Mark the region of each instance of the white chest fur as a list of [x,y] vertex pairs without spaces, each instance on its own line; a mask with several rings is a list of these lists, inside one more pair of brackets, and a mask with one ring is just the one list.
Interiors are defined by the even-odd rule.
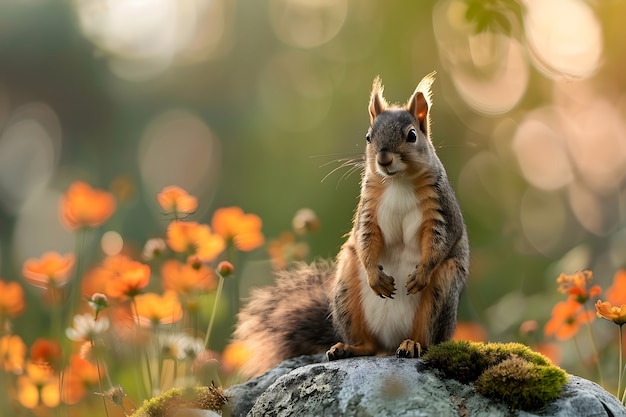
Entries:
[[411,184],[404,181],[393,181],[388,186],[382,196],[377,213],[377,221],[382,232],[385,244],[378,263],[383,266],[383,271],[395,279],[396,294],[393,299],[383,299],[377,296],[368,285],[365,270],[361,273],[362,283],[361,292],[365,317],[371,327],[371,331],[376,335],[383,346],[390,350],[395,350],[401,341],[409,337],[417,307],[419,303],[419,294],[413,295],[407,295],[406,286],[408,275],[414,270],[420,259],[420,249],[417,232],[422,222],[423,216],[420,206]]

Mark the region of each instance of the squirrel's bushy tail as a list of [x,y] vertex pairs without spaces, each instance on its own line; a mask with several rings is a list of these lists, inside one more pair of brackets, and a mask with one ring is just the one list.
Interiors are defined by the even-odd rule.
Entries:
[[234,334],[235,340],[244,343],[251,356],[242,370],[247,376],[259,375],[286,359],[298,356],[325,352],[340,339],[333,327],[330,306],[330,296],[333,283],[334,267],[328,264],[309,265],[301,265],[294,269],[278,273],[275,285],[253,290],[249,302],[238,314],[238,322]]

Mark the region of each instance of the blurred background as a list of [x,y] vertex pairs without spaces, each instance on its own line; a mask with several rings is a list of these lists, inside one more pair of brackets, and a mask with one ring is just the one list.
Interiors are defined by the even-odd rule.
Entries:
[[[193,220],[208,223],[215,208],[235,205],[260,216],[267,241],[290,229],[293,215],[304,206],[316,211],[322,228],[308,237],[309,259],[334,257],[349,228],[358,197],[359,174],[340,167],[341,160],[362,155],[369,121],[367,106],[372,79],[380,74],[388,101],[404,103],[422,77],[435,69],[432,138],[461,203],[472,247],[472,277],[461,303],[459,320],[480,323],[490,340],[518,340],[520,323],[535,319],[542,327],[559,295],[554,280],[560,273],[593,268],[596,281],[606,287],[617,269],[626,265],[626,103],[625,0],[440,0],[436,1],[312,0],[235,1],[231,0],[0,0],[0,278],[20,281],[22,261],[50,250],[66,253],[75,250],[74,236],[58,222],[58,198],[72,181],[79,179],[114,193],[119,204],[115,216],[100,230],[119,232],[126,247],[140,249],[147,239],[162,235],[167,225],[154,199],[162,186],[177,184],[200,198],[200,207]],[[248,286],[269,281],[268,252],[261,249],[240,258],[239,289],[245,298]],[[24,339],[31,341],[44,325],[33,319],[34,294],[25,314],[16,320],[16,328],[26,328]],[[221,343],[226,344],[233,321],[232,315],[220,325]]]

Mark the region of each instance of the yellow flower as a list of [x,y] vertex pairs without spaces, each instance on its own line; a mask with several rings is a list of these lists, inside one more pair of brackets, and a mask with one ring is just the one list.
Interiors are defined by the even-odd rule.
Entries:
[[601,318],[611,321],[621,326],[626,323],[626,305],[623,304],[619,307],[614,307],[611,303],[607,302],[603,302],[599,300],[595,303],[596,309],[596,315]]
[[23,407],[33,409],[39,405],[43,405],[50,408],[56,407],[60,401],[59,381],[58,376],[51,367],[43,363],[28,362],[26,365],[26,372],[18,378],[17,382],[18,392],[18,400]]
[[164,324],[170,324],[179,321],[182,316],[182,307],[174,291],[166,291],[162,296],[155,293],[148,293],[136,296],[134,305],[135,315],[140,325],[147,327],[151,325]]

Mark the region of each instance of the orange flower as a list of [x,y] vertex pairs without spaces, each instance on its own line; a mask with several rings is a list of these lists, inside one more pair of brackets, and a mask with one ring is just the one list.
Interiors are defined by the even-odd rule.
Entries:
[[149,283],[151,270],[149,266],[129,259],[122,256],[116,263],[113,259],[110,266],[106,261],[104,267],[112,275],[112,279],[108,283],[106,290],[107,295],[115,298],[128,297],[132,298],[138,295]]
[[33,285],[42,288],[58,288],[64,285],[70,280],[73,266],[74,268],[75,259],[73,254],[67,254],[63,256],[55,252],[45,252],[40,259],[30,258],[24,262],[22,270],[23,275],[28,282]]
[[98,227],[109,219],[115,210],[116,206],[114,197],[111,193],[101,190],[94,189],[87,183],[80,181],[73,182],[61,199],[61,219],[64,225],[73,230],[83,227]]
[[621,326],[626,323],[626,306],[624,303],[619,307],[615,307],[609,302],[602,302],[599,300],[595,303],[596,309],[596,314],[599,318],[603,318],[607,320],[612,321],[617,324]]
[[626,270],[619,270],[614,274],[613,284],[607,289],[606,294],[607,300],[613,305],[619,305],[626,304]]
[[0,365],[4,371],[20,374],[23,370],[26,353],[26,346],[19,335],[7,335],[0,338]]
[[197,268],[191,265],[182,263],[175,260],[166,260],[162,266],[161,270],[164,288],[167,290],[174,290],[178,295],[186,296],[196,292],[210,290],[216,287],[215,277],[212,271],[206,265],[201,265]]
[[469,322],[459,322],[453,336],[453,340],[463,340],[468,341],[483,342],[487,341],[487,333],[483,326],[477,323]]
[[251,353],[249,349],[246,346],[244,342],[238,342],[232,342],[228,345],[225,348],[222,355],[222,366],[226,372],[232,372],[240,368],[247,362],[250,357]]
[[97,367],[93,364],[77,355],[72,355],[70,359],[70,364],[65,373],[64,373],[62,394],[64,403],[69,404],[76,404],[88,393],[88,389],[97,386],[99,380]]
[[296,242],[295,237],[291,232],[282,232],[278,239],[272,240],[268,242],[267,248],[274,270],[281,270],[286,268],[289,263],[296,261],[302,261],[307,257],[309,250],[307,243]]
[[217,234],[221,235],[225,240],[233,242],[236,248],[242,251],[251,251],[263,245],[264,241],[264,237],[261,232],[262,222],[259,216],[252,214],[245,214],[241,208],[237,207],[229,207],[216,210],[213,216],[212,223],[213,228]]
[[60,343],[54,339],[37,338],[30,349],[30,359],[35,362],[47,363],[54,367],[55,365],[59,363],[62,357],[62,352]]
[[581,324],[591,322],[594,318],[593,312],[584,310],[578,302],[571,297],[566,301],[557,303],[552,311],[552,318],[545,324],[544,333],[547,336],[553,335],[559,340],[566,340],[574,336],[577,332]]
[[108,256],[98,265],[90,269],[83,278],[82,293],[87,296],[97,293],[107,293],[107,289],[111,282],[115,280],[121,276],[123,271],[133,265],[133,260],[127,256],[123,255],[115,255],[111,256]]
[[135,316],[141,326],[146,326],[164,324],[168,324],[179,321],[182,316],[182,310],[181,305],[174,291],[166,291],[162,296],[155,293],[148,293],[140,295],[135,298],[134,309]]
[[7,282],[0,280],[0,317],[15,317],[23,311],[24,307],[24,296],[22,287],[16,282]]
[[56,407],[60,401],[58,375],[56,375],[51,367],[41,363],[28,362],[26,366],[26,373],[18,378],[17,384],[18,388],[18,400],[22,406],[31,409],[35,408],[40,404],[51,408]]
[[185,215],[195,212],[198,206],[198,202],[196,197],[187,193],[185,190],[177,186],[169,186],[164,188],[161,192],[157,194],[157,200],[162,209],[168,214],[173,214],[178,218],[180,214]]
[[208,262],[212,261],[224,250],[225,246],[224,240],[221,236],[212,233],[209,226],[195,222],[187,222],[178,220],[174,220],[169,225],[167,231],[167,244],[173,251],[181,253],[190,253],[190,260],[195,261]]
[[531,346],[532,349],[537,352],[542,354],[551,360],[551,362],[557,365],[561,362],[562,352],[561,346],[556,343],[542,343]]
[[572,275],[561,274],[557,279],[558,288],[561,293],[568,294],[573,297],[578,303],[583,304],[588,300],[599,295],[601,292],[600,286],[596,285],[589,287],[593,278],[593,273],[589,269],[584,271],[578,271]]

